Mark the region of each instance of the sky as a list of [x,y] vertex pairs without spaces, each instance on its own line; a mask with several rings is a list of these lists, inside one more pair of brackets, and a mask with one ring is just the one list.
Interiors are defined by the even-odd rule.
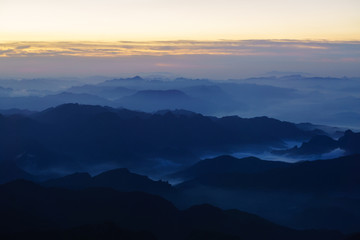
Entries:
[[13,0],[0,0],[0,70],[3,77],[38,77],[72,75],[120,75],[125,73],[154,72],[172,72],[192,77],[211,76],[218,79],[243,77],[251,75],[258,75],[267,71],[286,71],[307,72],[318,75],[359,76],[360,52],[360,0],[305,0],[301,1],[287,0],[163,0]]

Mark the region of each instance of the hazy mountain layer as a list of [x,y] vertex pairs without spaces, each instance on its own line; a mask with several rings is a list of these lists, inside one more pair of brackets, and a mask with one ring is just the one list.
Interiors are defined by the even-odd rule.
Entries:
[[107,107],[72,104],[67,104],[52,108],[29,116],[21,116],[17,115],[0,117],[0,161],[14,161],[25,170],[35,173],[56,171],[60,172],[89,171],[94,173],[118,167],[125,167],[150,174],[180,167],[195,162],[204,154],[228,153],[245,149],[260,150],[284,146],[284,140],[305,140],[323,132],[319,130],[308,131],[299,129],[295,124],[265,117],[247,119],[234,116],[219,118],[205,116],[186,112],[162,112],[151,114]]

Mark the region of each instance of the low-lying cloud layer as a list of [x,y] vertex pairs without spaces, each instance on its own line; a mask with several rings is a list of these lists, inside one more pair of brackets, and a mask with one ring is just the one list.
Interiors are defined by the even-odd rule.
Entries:
[[213,78],[220,79],[248,77],[276,70],[284,72],[305,72],[319,76],[359,76],[360,50],[360,41],[349,41],[345,42],[337,41],[262,40],[244,40],[240,41],[221,40],[217,41],[163,41],[141,42],[126,41],[112,42],[5,42],[0,45],[0,70],[2,74],[1,78],[8,77],[51,77],[105,75],[110,76],[119,76],[139,74],[146,72],[170,72],[176,75],[197,78]]
[[250,40],[234,41],[219,41],[160,41],[138,42],[127,41],[111,42],[10,42],[2,43],[0,47],[0,57],[49,56],[65,56],[110,57],[122,56],[145,55],[155,56],[172,55],[232,55],[251,56],[255,55],[276,56],[305,56],[309,54],[329,56],[338,56],[343,57],[345,61],[360,61],[360,42],[356,41],[350,42],[307,41],[289,40]]

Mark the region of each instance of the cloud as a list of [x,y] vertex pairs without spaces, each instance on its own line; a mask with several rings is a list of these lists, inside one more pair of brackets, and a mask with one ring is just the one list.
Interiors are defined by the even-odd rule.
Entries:
[[12,49],[9,49],[5,50],[0,50],[0,57],[2,55],[6,55],[13,52],[13,50]]
[[3,57],[30,56],[69,56],[92,57],[103,57],[136,56],[140,55],[147,56],[182,55],[223,55],[246,56],[312,56],[324,54],[328,56],[336,55],[342,58],[356,58],[360,53],[360,41],[344,42],[314,41],[284,40],[249,40],[233,41],[226,40],[222,41],[159,41],[137,42],[124,41],[116,42],[11,42],[3,43],[2,47],[10,51],[0,50]]
[[29,45],[24,45],[20,46],[17,46],[16,49],[26,49],[32,47]]
[[[10,42],[0,43],[0,71],[3,76],[37,77],[42,76],[58,76],[99,75],[111,75],[115,76],[125,73],[130,74],[142,72],[149,72],[168,71],[180,76],[185,76],[199,78],[207,77],[220,79],[231,78],[248,77],[276,70],[286,72],[307,72],[311,74],[323,76],[360,76],[359,64],[360,48],[360,41],[345,42],[283,40],[247,40],[191,41],[156,41],[140,42],[128,41],[106,42]],[[37,69],[37,73],[35,73],[31,69]]]

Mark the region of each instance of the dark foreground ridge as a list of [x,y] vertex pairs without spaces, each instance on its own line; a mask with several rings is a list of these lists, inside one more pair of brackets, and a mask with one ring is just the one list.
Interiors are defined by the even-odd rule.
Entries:
[[[360,174],[360,155],[349,156],[326,160],[306,161],[295,163],[287,163],[261,160],[256,158],[248,158],[238,159],[227,156],[223,156],[212,159],[203,160],[189,168],[178,173],[171,175],[177,177],[187,177],[192,179],[180,185],[185,187],[194,184],[202,184],[210,186],[217,186],[226,189],[251,189],[277,191],[282,191],[312,193],[327,193],[360,194]],[[237,161],[237,166],[233,163]]]
[[253,157],[240,159],[228,156],[223,156],[204,160],[186,169],[168,176],[168,178],[187,180],[175,187],[179,197],[173,201],[180,207],[186,207],[203,202],[207,202],[223,208],[234,208],[259,215],[279,224],[302,229],[335,229],[350,233],[360,230],[360,155],[352,155],[334,159],[288,163],[261,160]]
[[312,161],[307,161],[296,163],[288,163],[262,160],[254,157],[240,159],[229,156],[222,156],[201,161],[182,171],[166,176],[169,180],[182,179],[183,183],[173,186],[163,181],[155,181],[145,176],[133,173],[124,168],[107,171],[93,177],[86,173],[77,173],[43,182],[41,182],[41,186],[81,190],[103,187],[124,192],[138,191],[158,195],[170,201],[182,210],[195,205],[209,203],[225,209],[233,208],[256,214],[278,224],[293,228],[304,229],[333,229],[342,231],[346,233],[352,233],[360,230],[360,190],[359,186],[360,158],[359,154],[335,159]]
[[[0,233],[9,240],[11,236],[17,237],[26,235],[30,239],[38,236],[42,239],[49,234],[56,234],[56,237],[69,236],[71,240],[76,236],[88,235],[94,233],[89,239],[98,239],[100,230],[105,236],[111,232],[116,236],[124,235],[124,239],[167,239],[205,239],[212,233],[216,233],[217,239],[285,239],[304,239],[309,240],[316,239],[339,240],[344,239],[344,235],[335,231],[299,231],[277,225],[254,215],[235,210],[229,210],[225,211],[209,205],[201,205],[192,207],[184,211],[180,211],[169,202],[156,196],[138,192],[127,193],[105,188],[91,188],[83,190],[71,190],[55,188],[46,188],[27,181],[16,181],[0,186]],[[105,222],[111,222],[111,224],[101,225]]]

